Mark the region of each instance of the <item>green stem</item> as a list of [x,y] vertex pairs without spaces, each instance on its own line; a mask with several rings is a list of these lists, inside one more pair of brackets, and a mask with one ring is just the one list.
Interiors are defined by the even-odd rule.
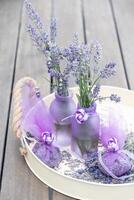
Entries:
[[91,86],[90,90],[92,90],[93,87],[100,78],[100,77],[101,76],[97,77]]

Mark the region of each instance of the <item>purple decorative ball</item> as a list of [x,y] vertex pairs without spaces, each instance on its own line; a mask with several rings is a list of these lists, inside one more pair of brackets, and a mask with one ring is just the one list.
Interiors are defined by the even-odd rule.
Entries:
[[[105,152],[102,157],[102,160],[105,165],[106,165],[110,172],[111,171],[115,176],[119,177],[130,171],[132,167],[132,164],[130,158],[123,152],[119,152],[120,151],[116,152]],[[102,167],[100,164],[100,169],[104,174],[109,175]]]

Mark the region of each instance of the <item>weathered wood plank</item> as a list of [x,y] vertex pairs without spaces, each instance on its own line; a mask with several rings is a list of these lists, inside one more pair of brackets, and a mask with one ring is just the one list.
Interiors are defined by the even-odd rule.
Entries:
[[77,200],[75,199],[62,194],[55,191],[54,192],[53,200]]
[[[1,194],[1,199],[6,200],[15,200],[13,199],[27,200],[48,199],[48,187],[36,178],[25,163],[24,159],[20,156],[19,151],[19,147],[20,143],[13,135],[11,127],[12,117],[10,112],[10,123],[8,132],[7,145],[6,151],[5,162],[3,174],[3,178]],[[45,64],[43,56],[37,51],[35,47],[33,47],[29,37],[25,30],[25,24],[26,20],[24,11],[23,9],[22,22],[20,36],[19,47],[17,60],[16,67],[15,81],[24,76],[30,76],[36,79],[41,87],[45,95],[49,93],[49,84],[45,80],[42,75],[46,76],[45,69]],[[43,0],[38,1],[32,0],[33,4],[41,14],[45,22],[49,23],[51,12],[51,1]]]
[[[21,5],[21,0],[11,0],[10,2],[7,0],[1,0],[0,3],[0,89],[1,93],[0,102],[0,125],[1,129],[0,140],[0,171],[3,164],[2,155],[3,157],[4,145],[4,141],[6,137],[6,129],[8,117],[8,112],[10,99],[10,95],[12,84],[12,79],[14,67],[14,63],[16,51],[17,38],[19,26],[19,22]],[[1,175],[2,177],[2,173],[1,171]]]
[[75,33],[78,33],[79,35],[79,39],[82,41],[84,41],[83,36],[83,27],[81,13],[81,0],[72,0],[74,1],[68,0],[63,0],[65,1],[59,0],[53,0],[53,14],[55,18],[56,16],[58,28],[57,40],[58,44],[62,47],[64,47],[69,44],[72,40]]
[[[62,47],[64,47],[69,44],[72,40],[75,33],[77,32],[79,33],[79,37],[81,41],[84,41],[83,36],[83,27],[81,13],[81,1],[79,0],[58,0],[53,0],[53,14],[56,18],[57,19],[58,31],[57,40],[58,44]],[[66,196],[54,191],[53,198],[53,200],[71,200],[72,198]],[[75,85],[75,84],[72,78],[69,83],[71,87]]]
[[119,33],[120,45],[121,51],[122,49],[122,54],[124,58],[124,66],[126,69],[126,73],[128,76],[128,84],[131,89],[134,89],[134,80],[133,76],[134,72],[134,58],[133,54],[134,50],[134,26],[133,22],[134,16],[134,1],[132,0],[118,0],[114,1],[110,1],[113,2],[113,6],[114,12],[113,10],[115,16],[115,20],[117,24],[117,29]]
[[[6,159],[4,171],[4,177],[2,191],[2,199],[35,199],[39,198],[43,199],[47,199],[46,194],[46,189],[43,184],[34,177],[17,151],[19,145],[16,141],[11,134],[11,130],[10,128],[8,138],[7,145]],[[43,85],[43,78],[41,81],[39,76],[43,71],[38,68],[36,68],[36,64],[40,63],[39,64],[44,62],[42,56],[34,51],[31,47],[29,43],[29,39],[25,39],[24,27],[22,24],[21,38],[19,48],[19,55],[17,60],[16,79],[26,74],[26,70],[28,75],[32,75],[39,80],[40,85]],[[103,29],[102,32],[105,30],[106,36],[106,41],[110,41],[110,37],[107,38],[107,33],[113,32],[111,35],[114,35],[114,40],[113,42],[116,47],[118,47],[116,39],[114,30],[114,26],[112,23],[112,18],[110,17],[110,20],[106,20],[109,15],[109,11],[103,13],[108,13],[108,16],[101,17],[103,9],[100,5],[101,8],[97,14],[97,19],[102,18],[98,23],[99,24],[105,20],[107,21],[103,24],[107,25],[107,30]],[[111,53],[107,55],[107,53],[110,47],[110,53],[114,51],[113,57],[115,60],[116,53],[120,64],[122,65],[120,54],[118,48],[111,47],[109,46],[112,42],[111,41],[109,45],[106,45],[105,52],[107,47],[106,57],[108,58]],[[56,2],[56,6],[58,7],[57,15],[63,12],[62,16],[64,15],[64,11],[63,1],[59,0],[60,4]],[[63,33],[60,31],[63,35],[67,34],[67,38],[71,32],[80,31],[76,30],[73,31],[73,27],[77,28],[73,25],[74,26],[69,26],[68,31],[70,32],[63,31]],[[58,193],[54,193],[54,199],[71,199]],[[119,85],[126,87],[125,77],[122,75],[123,81],[119,77]],[[60,25],[60,20],[63,20],[63,30],[67,30],[64,16],[59,18],[59,27]],[[95,28],[94,26],[95,18],[93,23],[91,20],[91,26],[93,26],[92,34],[95,35],[97,24]],[[105,37],[105,33],[101,33],[98,32],[98,35],[102,34],[100,41],[104,41]],[[68,41],[65,36],[63,41],[60,40],[62,45]],[[67,2],[65,7],[67,12],[68,4],[70,9],[71,3]],[[79,27],[80,25],[78,22],[78,17],[77,20],[72,14],[71,21],[76,19]],[[110,21],[112,25],[112,29],[106,24]],[[45,10],[41,3],[41,10]],[[70,19],[67,18],[67,22],[70,23]],[[93,7],[96,8],[99,2],[97,0],[97,5]],[[93,17],[94,13],[92,11],[92,15],[89,17]],[[11,147],[13,149],[11,154],[10,150]],[[74,9],[71,13],[75,14]],[[31,71],[31,65],[34,68]],[[27,65],[28,63],[28,68],[25,68]],[[91,1],[91,2],[93,6],[93,1]],[[40,60],[37,62],[37,58]],[[89,28],[86,29],[90,30],[90,26]],[[107,8],[103,5],[105,9]],[[99,15],[101,9],[101,14]],[[83,31],[81,28],[81,32]],[[80,16],[80,9],[79,14]],[[38,4],[38,2],[35,3]],[[87,20],[87,14],[86,17]],[[29,54],[29,56],[26,55]],[[7,193],[8,190],[8,195]],[[20,196],[21,193],[21,198]]]
[[102,64],[112,60],[116,62],[118,67],[117,74],[116,76],[111,78],[110,80],[103,82],[103,84],[105,84],[123,87],[127,87],[126,79],[125,75],[121,56],[117,37],[114,23],[111,10],[110,5],[108,0],[83,0],[84,4],[85,17],[86,25],[86,33],[88,42],[90,42],[90,40],[96,40],[96,39],[102,44],[103,50],[103,60]]

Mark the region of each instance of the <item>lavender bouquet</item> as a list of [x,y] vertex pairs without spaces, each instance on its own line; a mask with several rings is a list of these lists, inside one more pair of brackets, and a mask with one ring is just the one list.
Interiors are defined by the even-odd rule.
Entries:
[[107,63],[104,67],[100,67],[99,64],[100,61],[102,56],[102,50],[101,45],[97,42],[92,43],[90,48],[87,44],[80,44],[78,40],[78,36],[76,35],[75,34],[73,42],[71,44],[68,48],[64,49],[64,56],[65,56],[67,60],[71,70],[76,80],[76,83],[79,87],[79,94],[77,94],[77,96],[79,103],[80,107],[87,108],[88,108],[93,105],[95,105],[94,103],[98,100],[104,100],[108,98],[112,101],[118,102],[120,101],[120,97],[119,97],[115,94],[111,94],[111,96],[107,97],[102,97],[99,95],[100,89],[100,83],[99,83],[101,79],[107,79],[116,74],[116,64],[113,62]]
[[[115,74],[116,70],[116,64],[112,62],[100,68],[99,66],[99,62],[101,58],[102,53],[101,52],[101,46],[98,42],[91,44],[91,47],[85,44],[79,44],[78,39],[76,33],[73,41],[68,48],[61,49],[56,43],[57,28],[56,25],[56,19],[52,18],[50,26],[50,34],[48,34],[44,27],[44,25],[40,18],[38,14],[33,8],[31,4],[28,0],[24,0],[27,14],[31,22],[31,23],[27,24],[27,30],[31,38],[36,46],[45,56],[48,69],[48,72],[53,79],[53,86],[57,91],[60,96],[68,96],[68,79],[72,73],[76,78],[76,82],[79,87],[79,95],[77,95],[79,103],[82,107],[88,107],[98,100],[102,100],[108,98],[99,96],[100,89],[99,80],[102,79],[106,79],[110,77]],[[116,95],[112,94],[109,98],[117,102],[121,99]],[[62,70],[61,66],[64,66],[64,69]]]
[[[101,79],[107,79],[116,74],[116,64],[112,62],[108,63],[104,67],[100,67],[99,63],[101,59],[102,55],[102,50],[101,45],[97,42],[92,43],[90,47],[86,44],[79,44],[77,33],[74,36],[73,42],[67,47],[62,49],[57,45],[56,40],[57,31],[56,22],[54,18],[51,20],[50,29],[50,34],[47,33],[41,20],[38,14],[32,7],[29,1],[25,0],[26,11],[31,23],[27,25],[27,30],[38,49],[45,55],[48,71],[53,81],[53,86],[56,90],[55,98],[50,107],[50,111],[55,123],[60,124],[68,124],[72,123],[68,117],[75,114],[75,119],[72,127],[77,130],[72,131],[76,138],[76,134],[81,138],[83,144],[83,138],[89,138],[89,132],[94,132],[93,137],[97,140],[94,140],[93,144],[97,144],[98,139],[99,135],[99,117],[96,112],[96,100],[104,100],[108,98],[113,101],[118,102],[121,100],[115,93],[108,97],[103,97],[99,95],[100,91],[100,83],[99,83]],[[69,94],[68,89],[68,81],[71,74],[75,77],[76,83],[79,87],[79,94],[77,94],[78,102],[78,110],[76,110],[76,106],[72,98]],[[90,116],[92,112],[95,116],[92,121]],[[86,136],[86,132],[88,133]]]
[[66,68],[67,69],[61,69],[64,67],[60,67],[64,65],[66,66],[67,64],[65,59],[64,58],[63,52],[61,48],[57,45],[56,40],[57,32],[56,19],[54,18],[51,19],[50,30],[50,34],[48,34],[42,21],[41,20],[39,15],[32,6],[32,5],[28,0],[24,0],[27,15],[30,22],[30,23],[27,24],[27,31],[29,34],[35,45],[44,55],[46,59],[47,69],[48,67],[48,73],[50,74],[51,78],[52,88],[55,89],[60,96],[67,96],[69,95],[68,90],[68,80],[70,71]]
[[64,49],[64,55],[66,58],[68,63],[68,67],[71,71],[74,77],[79,88],[79,94],[77,94],[78,102],[76,113],[72,119],[72,130],[73,138],[72,147],[72,151],[77,153],[80,156],[84,157],[93,151],[97,151],[98,143],[100,132],[100,119],[99,115],[96,111],[96,100],[102,101],[108,98],[112,101],[119,102],[121,98],[114,94],[109,95],[111,96],[102,97],[100,94],[100,79],[107,79],[116,74],[116,64],[112,62],[108,63],[104,67],[100,67],[99,63],[101,59],[102,55],[102,50],[101,45],[97,42],[92,43],[90,47],[86,44],[80,44],[78,40],[78,36],[75,34],[73,42],[69,46],[69,47]]
[[56,25],[56,21],[53,17],[51,20],[50,29],[50,34],[47,33],[41,20],[38,14],[33,8],[30,2],[26,0],[24,1],[25,3],[26,11],[31,23],[27,25],[27,30],[34,43],[39,50],[45,55],[48,72],[50,74],[51,80],[51,89],[56,91],[55,94],[55,98],[53,102],[51,103],[50,108],[50,112],[52,116],[54,123],[59,124],[70,124],[70,120],[63,122],[62,123],[62,119],[66,118],[67,116],[72,115],[76,111],[76,107],[75,103],[72,98],[73,97],[69,94],[68,87],[68,80],[70,76],[71,72],[71,68],[68,68],[68,62],[64,54],[64,50],[63,50],[59,47],[58,46],[56,42],[57,29]]

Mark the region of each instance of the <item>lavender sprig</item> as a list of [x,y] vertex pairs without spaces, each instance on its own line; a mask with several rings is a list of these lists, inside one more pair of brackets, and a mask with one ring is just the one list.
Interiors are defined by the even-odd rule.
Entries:
[[97,98],[100,92],[100,87],[101,87],[99,83],[97,83],[93,89],[92,96],[94,99]]
[[105,97],[99,96],[95,99],[93,100],[95,101],[99,100],[100,101],[107,100],[105,99],[110,99],[112,101],[117,103],[121,101],[121,98],[116,94],[112,94],[109,96]]
[[32,20],[38,29],[43,29],[43,24],[38,13],[33,9],[32,5],[28,0],[24,0],[24,2],[27,14],[30,20],[31,19]]
[[[40,34],[38,34],[35,28],[30,25],[27,25],[27,32],[28,32],[30,36],[37,48],[43,52],[43,54],[46,50],[46,45],[44,43],[43,39]],[[46,41],[48,37],[46,34],[45,38],[46,36]]]
[[67,94],[68,96],[68,79],[70,74],[70,70],[67,69],[67,66],[63,72],[61,72],[60,65],[61,59],[62,61],[64,57],[62,52],[56,43],[57,30],[56,23],[56,19],[54,18],[51,19],[50,30],[50,35],[48,35],[48,34],[44,28],[44,25],[41,20],[39,15],[32,6],[32,5],[28,0],[24,0],[25,8],[26,8],[26,12],[31,23],[27,25],[27,31],[37,48],[42,51],[46,58],[47,62],[48,72],[53,79],[53,87],[56,88],[58,93],[66,96]]
[[56,19],[54,18],[52,18],[50,28],[50,39],[52,43],[53,43],[57,42],[54,40],[56,40],[57,30],[56,23]]
[[115,75],[116,71],[116,64],[111,62],[109,64],[105,65],[105,66],[100,72],[100,77],[103,79],[107,79],[114,75]]
[[121,99],[118,95],[117,97],[117,94],[111,94],[110,99],[112,101],[116,102],[117,103],[121,101]]
[[99,70],[99,66],[98,65],[100,61],[102,58],[102,48],[101,44],[97,41],[96,41],[92,43],[90,49],[90,62],[92,63],[91,70],[91,72],[92,70],[94,74],[97,74]]

